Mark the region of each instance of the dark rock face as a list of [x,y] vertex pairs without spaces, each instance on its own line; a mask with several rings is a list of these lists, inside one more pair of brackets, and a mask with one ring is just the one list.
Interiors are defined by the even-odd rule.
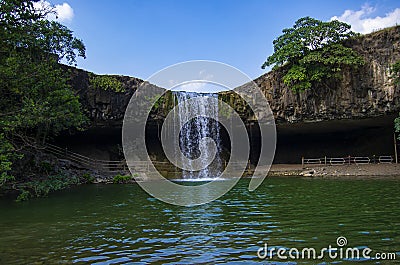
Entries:
[[73,88],[80,97],[80,101],[87,115],[90,119],[93,127],[98,127],[121,126],[127,104],[128,105],[129,101],[139,85],[144,81],[137,78],[126,76],[113,76],[122,83],[125,92],[116,92],[108,90],[96,89],[91,88],[89,85],[90,76],[94,76],[94,74],[80,69],[70,68],[72,73],[71,84]]
[[[329,84],[329,88],[325,87],[316,87],[300,93],[296,93],[283,84],[282,78],[284,71],[272,71],[254,80],[256,84],[260,87],[269,101],[277,123],[286,123],[340,119],[369,118],[394,113],[400,111],[400,88],[394,86],[390,76],[390,66],[400,59],[400,25],[380,31],[345,42],[346,46],[351,47],[364,57],[366,64],[358,69],[350,71],[343,71],[343,78],[335,84]],[[94,74],[72,67],[72,78],[71,82],[74,89],[80,97],[81,102],[91,120],[93,127],[121,126],[127,104],[134,93],[143,80],[126,76],[114,76],[123,83],[126,92],[116,92],[89,88],[89,77]],[[250,120],[254,117],[249,117],[251,112],[243,105],[243,101],[237,99],[237,95],[225,91],[224,100],[231,103],[244,119]],[[162,118],[156,114],[152,119],[156,120]]]
[[348,71],[344,70],[342,80],[334,84],[329,84],[330,88],[322,87],[316,87],[300,93],[295,93],[283,84],[282,77],[285,74],[281,71],[272,71],[254,80],[264,92],[269,101],[277,122],[289,122],[312,121],[339,119],[364,118],[378,116],[400,111],[400,88],[394,86],[390,76],[390,66],[400,59],[400,26],[398,26],[373,33],[345,43],[345,45],[354,49],[365,58],[365,65],[356,70]]

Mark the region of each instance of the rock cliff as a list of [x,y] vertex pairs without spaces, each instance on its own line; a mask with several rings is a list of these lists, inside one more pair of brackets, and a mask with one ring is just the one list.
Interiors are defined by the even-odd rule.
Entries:
[[[283,84],[282,78],[285,70],[272,71],[261,76],[253,81],[262,89],[268,99],[277,123],[289,123],[307,121],[315,121],[339,119],[353,119],[374,117],[400,111],[400,89],[394,85],[390,77],[390,66],[400,59],[400,25],[379,31],[347,41],[345,45],[355,50],[364,57],[366,64],[358,69],[350,71],[344,71],[342,78],[335,84],[331,84],[330,88],[322,87],[314,87],[304,92],[296,93]],[[89,83],[90,76],[94,74],[72,67],[72,77],[71,82],[74,89],[78,94],[87,113],[94,127],[121,126],[126,106],[137,88],[143,81],[136,78],[125,76],[115,76],[123,85],[125,92],[116,92],[90,88]],[[244,118],[248,118],[249,112],[245,106],[240,106],[244,101],[236,100],[238,96],[226,91],[223,97],[234,104]]]
[[71,70],[71,79],[70,81],[73,88],[79,96],[80,100],[85,112],[92,122],[92,126],[97,127],[120,126],[122,123],[126,107],[128,104],[130,99],[138,87],[143,81],[143,80],[137,78],[126,76],[113,75],[117,80],[121,82],[124,90],[124,92],[115,92],[110,90],[94,89],[90,87],[90,78],[96,75],[85,70],[64,66]]
[[300,93],[295,93],[283,84],[282,77],[284,73],[280,71],[272,71],[254,80],[259,87],[263,90],[268,100],[278,122],[316,121],[323,120],[341,119],[364,118],[377,116],[400,111],[400,88],[395,86],[390,76],[390,66],[400,59],[400,26],[389,28],[348,41],[344,44],[356,51],[365,58],[365,65],[356,70],[343,72],[342,79],[335,84],[331,84],[330,89],[323,87],[316,87]]

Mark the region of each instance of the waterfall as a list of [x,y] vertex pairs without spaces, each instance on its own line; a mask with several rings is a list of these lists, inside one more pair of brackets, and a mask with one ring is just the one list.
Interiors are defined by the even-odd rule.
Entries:
[[[214,99],[218,99],[218,93],[202,93],[179,91],[175,91],[174,94],[180,107],[179,107],[177,112],[180,130],[179,135],[179,143],[181,152],[189,159],[185,162],[186,168],[193,168],[191,160],[195,159],[201,156],[201,163],[203,166],[214,157],[213,161],[209,166],[198,171],[183,171],[183,179],[204,179],[215,178],[220,175],[222,166],[222,161],[220,157],[221,149],[220,130],[218,120],[218,102]],[[213,152],[207,148],[200,148],[200,140],[206,137],[212,138],[216,146],[216,151],[215,158]],[[184,122],[189,116],[189,114],[198,116],[188,122]],[[196,98],[201,96],[200,101],[190,101],[190,99]],[[210,117],[215,117],[215,119],[209,118]]]

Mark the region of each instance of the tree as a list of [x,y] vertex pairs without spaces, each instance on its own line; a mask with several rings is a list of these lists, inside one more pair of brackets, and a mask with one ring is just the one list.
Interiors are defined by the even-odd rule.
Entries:
[[61,69],[59,64],[62,60],[70,64],[76,63],[76,56],[85,57],[85,47],[82,41],[74,37],[71,30],[58,22],[46,20],[46,16],[55,10],[46,8],[40,10],[34,9],[33,0],[0,0],[0,7],[0,112],[0,187],[6,179],[13,179],[8,174],[11,168],[14,155],[25,145],[34,145],[39,142],[44,142],[50,135],[55,135],[61,131],[72,127],[79,128],[85,120],[78,98],[72,90],[67,81],[69,77],[67,72]]
[[282,30],[283,34],[273,41],[274,49],[274,53],[268,57],[266,61],[262,66],[263,69],[268,66],[272,66],[276,69],[284,66],[287,70],[283,78],[284,83],[290,87],[293,91],[300,91],[311,88],[314,85],[322,84],[327,86],[327,81],[339,78],[342,71],[345,67],[354,68],[364,64],[363,58],[350,48],[343,46],[343,40],[356,36],[356,34],[350,30],[350,25],[335,20],[330,22],[325,22],[308,17],[304,17],[296,21],[293,27],[288,29]]

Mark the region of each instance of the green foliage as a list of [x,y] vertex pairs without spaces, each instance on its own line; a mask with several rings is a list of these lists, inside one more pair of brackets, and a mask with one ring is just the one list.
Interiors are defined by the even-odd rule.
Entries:
[[72,185],[75,185],[80,183],[78,178],[74,176],[69,176],[62,174],[57,174],[59,175],[54,175],[44,178],[30,181],[23,184],[22,191],[18,197],[17,196],[17,201],[21,201],[29,199],[31,197],[40,197],[47,196],[51,192],[61,190],[66,188]]
[[13,176],[9,175],[9,170],[10,172],[12,164],[11,160],[11,157],[13,149],[12,145],[5,139],[3,134],[0,134],[0,187],[4,185],[7,181],[14,180]]
[[31,198],[31,194],[30,192],[26,190],[22,190],[20,194],[17,196],[16,201],[16,202],[20,202],[29,200],[30,196]]
[[[399,112],[399,116],[395,119],[394,123],[395,131],[398,133],[400,133],[400,114]],[[400,140],[400,134],[399,134],[397,138]]]
[[117,174],[119,175],[114,176],[113,181],[113,183],[126,183],[132,180],[132,176],[130,175],[123,175]]
[[112,76],[102,75],[98,75],[90,78],[90,87],[94,89],[110,90],[116,92],[125,92],[125,90],[121,82],[114,77]]
[[82,42],[74,37],[71,30],[57,22],[45,20],[46,14],[53,10],[44,10],[38,11],[33,8],[32,0],[5,0],[0,2],[0,25],[0,72],[0,92],[2,96],[0,100],[0,124],[3,131],[12,136],[19,136],[34,135],[36,139],[42,141],[50,134],[54,134],[71,127],[79,127],[85,120],[78,99],[74,94],[67,82],[69,77],[65,71],[61,69],[58,63],[63,60],[71,64],[76,62],[76,56],[85,57],[85,48]]
[[283,78],[284,83],[289,86],[291,86],[291,90],[299,91],[311,88],[311,82],[309,81],[306,68],[300,65],[293,65],[289,70],[285,76]]
[[0,78],[5,81],[0,84],[0,93],[5,96],[0,99],[0,124],[5,132],[12,135],[25,136],[31,135],[35,137],[37,141],[43,141],[50,135],[58,134],[61,130],[73,127],[79,127],[87,120],[82,113],[80,104],[67,82],[67,77],[54,59],[36,61],[24,55],[24,53],[18,52],[5,59],[0,56]]
[[[17,181],[17,176],[9,176],[14,160],[21,156],[17,154],[25,145],[32,145],[36,142],[43,142],[50,136],[56,135],[63,130],[71,128],[76,128],[80,129],[86,120],[77,97],[68,83],[69,72],[61,69],[59,62],[65,62],[69,64],[75,64],[77,56],[85,57],[85,47],[81,40],[74,37],[71,30],[57,22],[45,19],[48,13],[55,12],[51,9],[37,10],[33,7],[33,0],[0,0],[0,7],[0,135],[0,187],[10,183],[8,188],[15,189],[13,181]],[[24,191],[20,198],[26,198]],[[14,146],[18,146],[18,150],[14,150]]]
[[15,153],[15,150],[13,146],[4,136],[4,134],[0,134],[0,187],[11,181],[15,180],[15,177],[9,173],[11,171],[12,167],[12,161],[14,160],[22,157],[22,155]]
[[158,110],[165,104],[166,100],[165,95],[163,96],[159,94],[156,94],[151,97],[148,96],[144,96],[145,99],[149,102],[154,102],[154,105],[152,106],[152,110]]
[[86,173],[82,175],[81,178],[84,183],[93,183],[95,181],[95,177],[93,176],[89,173]]
[[[400,85],[400,60],[393,64],[390,70],[391,76],[391,78],[393,78],[394,85]],[[399,117],[396,118],[394,122],[395,131],[398,133],[399,133],[400,133],[400,114],[399,112]],[[400,134],[398,136],[399,141],[400,139]]]
[[40,165],[42,171],[47,173],[52,171],[54,167],[53,166],[49,161],[42,161],[41,160]]
[[394,83],[395,85],[399,85],[400,83],[400,60],[398,61],[392,65],[390,70],[391,76],[392,79],[393,77]]
[[[74,175],[60,173],[52,175],[48,176],[45,176],[22,183],[18,184],[17,187],[20,193],[15,201],[19,202],[28,200],[33,197],[43,197],[54,191],[58,191],[69,187],[75,185],[86,183],[93,183],[95,179],[91,174],[87,173],[84,174],[79,177]],[[125,176],[122,176],[121,181],[125,181]]]
[[350,30],[350,25],[338,21],[324,22],[309,17],[305,17],[296,21],[293,27],[288,29],[283,29],[283,34],[273,41],[274,49],[274,53],[268,57],[262,68],[273,65],[274,69],[284,66],[288,69],[283,78],[285,84],[295,91],[300,91],[311,88],[313,85],[322,84],[326,85],[328,80],[338,79],[343,69],[346,68],[357,67],[364,64],[363,58],[350,48],[343,46],[342,41],[357,35]]
[[46,17],[49,13],[55,13],[54,9],[46,9],[38,10],[33,7],[33,2],[37,2],[30,0],[2,0],[0,3],[0,23],[3,27],[0,27],[0,37],[2,52],[7,55],[6,52],[14,50],[20,51],[32,58],[41,59],[55,58],[59,61],[65,59],[67,63],[71,64],[76,62],[76,56],[85,57],[85,47],[82,41],[74,37],[71,30],[57,22],[47,20]]

